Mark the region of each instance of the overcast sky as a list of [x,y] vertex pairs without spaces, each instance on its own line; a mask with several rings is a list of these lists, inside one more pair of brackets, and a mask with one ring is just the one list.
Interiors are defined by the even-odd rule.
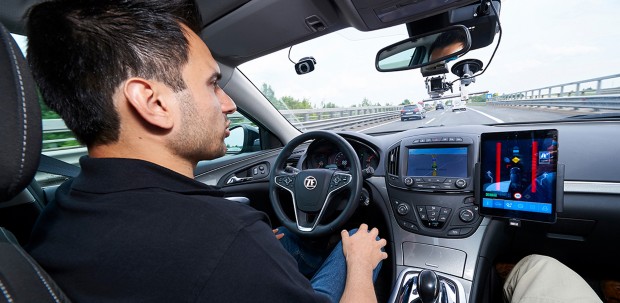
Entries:
[[[500,13],[503,35],[497,53],[487,71],[468,87],[470,92],[485,91],[502,94],[611,75],[620,73],[620,0],[503,0]],[[359,32],[354,29],[347,29],[292,47],[291,58],[296,61],[305,56],[313,56],[317,61],[316,70],[309,74],[298,76],[288,58],[286,49],[242,65],[240,69],[259,87],[264,83],[270,84],[278,97],[289,95],[299,99],[307,98],[318,107],[321,102],[333,102],[340,106],[348,106],[361,103],[364,97],[373,102],[397,104],[406,99],[418,101],[429,97],[419,70],[384,73],[377,72],[374,67],[374,59],[378,49],[408,37],[403,26],[372,32]],[[494,43],[486,48],[469,52],[463,58],[477,58],[487,65],[491,52],[498,40],[496,35]],[[605,81],[604,86],[620,86],[620,79]],[[453,80],[456,76],[449,74],[447,80]]]

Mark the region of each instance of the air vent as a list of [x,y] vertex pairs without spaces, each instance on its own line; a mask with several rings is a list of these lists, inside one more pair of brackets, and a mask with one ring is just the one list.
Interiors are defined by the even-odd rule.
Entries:
[[387,170],[388,174],[394,175],[398,175],[399,165],[400,150],[400,146],[397,146],[397,147],[388,152],[387,166]]

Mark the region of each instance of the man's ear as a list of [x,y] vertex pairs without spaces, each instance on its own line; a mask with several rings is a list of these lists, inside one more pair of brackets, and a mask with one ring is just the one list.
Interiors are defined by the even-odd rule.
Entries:
[[173,127],[173,117],[168,98],[172,95],[168,92],[161,91],[167,86],[161,84],[146,80],[142,78],[130,78],[124,83],[123,92],[129,106],[133,108],[138,115],[148,123],[160,128],[169,129]]

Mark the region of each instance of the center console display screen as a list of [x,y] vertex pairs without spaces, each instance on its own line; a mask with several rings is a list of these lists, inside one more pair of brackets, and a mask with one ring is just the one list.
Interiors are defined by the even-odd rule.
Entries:
[[558,148],[558,133],[556,129],[545,130],[523,131],[492,133],[485,133],[481,135],[481,160],[479,174],[480,198],[480,213],[484,215],[548,222],[555,222],[556,216],[556,195]]
[[446,147],[444,148],[412,148],[408,150],[407,173],[408,176],[433,176],[456,177],[468,177],[468,152],[467,147]]

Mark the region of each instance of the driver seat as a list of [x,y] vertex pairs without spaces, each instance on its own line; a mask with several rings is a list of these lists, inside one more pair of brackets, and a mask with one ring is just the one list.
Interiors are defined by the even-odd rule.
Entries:
[[[0,211],[8,204],[12,203],[15,197],[23,193],[26,187],[32,182],[39,163],[42,139],[41,116],[36,87],[26,61],[12,36],[4,26],[0,23],[0,130],[0,178]],[[44,270],[24,250],[10,231],[1,226],[6,222],[0,222],[0,302],[57,302],[71,302]],[[27,219],[18,217],[13,220]]]

